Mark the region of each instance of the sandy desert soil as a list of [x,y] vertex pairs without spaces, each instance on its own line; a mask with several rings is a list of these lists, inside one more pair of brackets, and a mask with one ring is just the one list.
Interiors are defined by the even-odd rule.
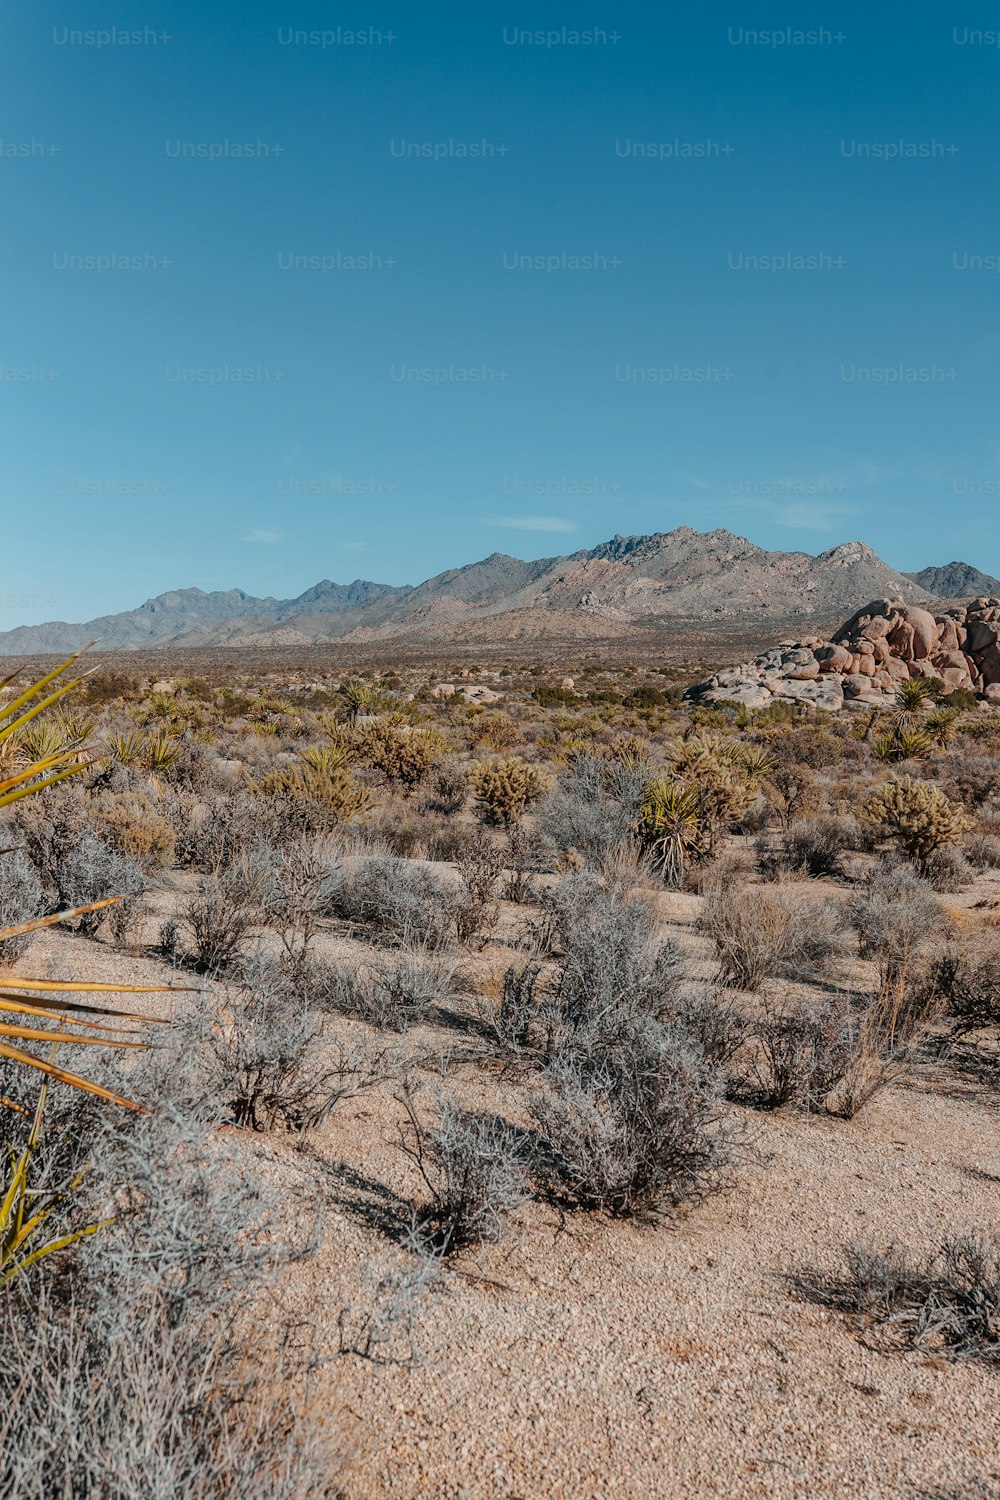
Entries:
[[[398,1238],[421,1185],[394,1140],[403,1115],[391,1083],[344,1105],[311,1136],[238,1137],[266,1177],[285,1185],[289,1216],[304,1219],[322,1205],[323,1244],[317,1257],[291,1270],[275,1294],[310,1325],[324,1362],[316,1386],[335,1423],[346,1425],[353,1457],[345,1495],[406,1500],[585,1500],[606,1496],[785,1500],[991,1500],[1000,1494],[997,1418],[1000,1378],[994,1365],[954,1364],[923,1354],[887,1355],[842,1317],[794,1297],[786,1276],[803,1262],[833,1268],[838,1244],[862,1235],[928,1249],[946,1232],[998,1225],[1000,1142],[997,1088],[982,1086],[960,1051],[944,1059],[927,1054],[909,1078],[885,1091],[854,1121],[732,1108],[747,1133],[746,1157],[734,1188],[671,1224],[649,1227],[563,1212],[537,1201],[521,1209],[507,1242],[452,1263],[416,1309],[413,1361],[399,1329],[379,1362],[338,1353],[341,1311],[350,1303],[349,1328],[360,1326],[372,1295],[357,1267],[376,1277],[409,1259]],[[525,1078],[500,1067],[477,1038],[475,1015],[459,1006],[395,1044],[408,1056],[420,1055],[430,1103],[439,1072],[466,1103],[523,1123]],[[143,983],[179,978],[155,956],[128,957],[80,937],[50,932],[32,950],[32,973]],[[656,894],[664,936],[675,936],[702,972],[712,972],[706,944],[690,927],[701,897]],[[151,935],[175,906],[186,877],[171,875],[152,897]],[[980,880],[974,900],[1000,901],[1000,876]],[[343,952],[344,936],[330,934],[321,943]],[[842,886],[812,882],[836,902]]]

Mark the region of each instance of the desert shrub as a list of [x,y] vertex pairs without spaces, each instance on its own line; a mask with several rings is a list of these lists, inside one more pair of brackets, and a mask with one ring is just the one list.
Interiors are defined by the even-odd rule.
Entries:
[[656,942],[650,905],[639,898],[623,899],[608,891],[594,875],[584,873],[567,875],[548,896],[561,968],[555,1001],[564,1022],[572,1028],[597,1027],[613,1032],[627,1016],[659,1015],[668,1004],[679,967],[679,955],[674,944]]
[[377,1083],[380,1073],[376,1058],[362,1046],[336,1045],[325,1034],[324,1017],[291,991],[276,966],[258,962],[244,973],[242,981],[210,1022],[203,1041],[206,1087],[234,1125],[258,1131],[271,1130],[279,1121],[287,1128],[303,1130],[319,1126],[340,1102]]
[[95,799],[92,814],[95,831],[122,854],[147,868],[170,864],[176,843],[174,828],[161,816],[149,795],[134,791],[116,794],[103,793]]
[[410,943],[398,953],[368,959],[363,963],[310,964],[301,978],[301,989],[313,1003],[356,1017],[377,1028],[404,1032],[412,1025],[428,1018],[438,1003],[451,998],[461,991],[462,983],[456,967],[437,951],[422,945]]
[[830,908],[822,901],[791,900],[770,889],[729,882],[708,894],[697,925],[712,939],[723,982],[745,990],[758,990],[765,980],[776,976],[803,978],[814,976],[839,950]]
[[543,1004],[540,994],[542,979],[541,964],[529,960],[508,966],[503,975],[500,994],[496,1004],[483,1007],[485,1017],[502,1048],[518,1051],[531,1046],[533,1030],[543,1019]]
[[853,1054],[854,1029],[848,1002],[839,999],[767,1011],[752,1024],[751,1033],[756,1046],[754,1073],[761,1102],[772,1108],[792,1105],[812,1111],[819,1110],[834,1087],[844,1076]]
[[842,1248],[844,1271],[839,1278],[808,1269],[794,1273],[790,1280],[798,1293],[815,1302],[858,1317],[866,1329],[881,1333],[889,1347],[930,1351],[957,1360],[973,1358],[996,1364],[1000,1361],[1000,1242],[980,1233],[946,1238],[930,1256],[914,1260],[895,1244],[882,1251],[864,1242]]
[[493,759],[473,766],[468,773],[469,786],[481,809],[482,816],[488,821],[509,826],[520,819],[528,807],[540,799],[548,789],[550,781],[547,775],[536,767],[516,757]]
[[542,1142],[536,1172],[557,1196],[583,1208],[601,1210],[617,1216],[652,1217],[704,1198],[724,1185],[732,1160],[732,1143],[723,1123],[723,1085],[721,1072],[707,1065],[694,1041],[685,1033],[646,1017],[626,1020],[612,1041],[604,1032],[580,1030],[551,1058],[542,1086],[530,1097],[529,1110]]
[[269,853],[265,860],[259,856],[256,863],[261,872],[261,900],[268,922],[278,928],[286,955],[293,965],[301,964],[306,960],[327,907],[331,882],[335,880],[338,869],[311,841],[300,839],[281,849]]
[[505,900],[520,904],[529,900],[532,893],[531,875],[537,865],[541,842],[537,833],[528,831],[523,824],[514,824],[507,830],[506,873],[502,893]]
[[425,867],[386,855],[360,859],[352,869],[343,869],[328,887],[328,913],[356,924],[374,927],[380,934],[397,939],[415,937],[432,948],[441,948],[447,942],[460,896],[454,885]]
[[843,854],[857,847],[858,829],[853,819],[843,816],[828,816],[804,820],[791,826],[783,838],[784,857],[790,869],[803,869],[813,878],[841,874]]
[[412,1091],[407,1089],[402,1096],[407,1121],[400,1133],[399,1147],[415,1164],[429,1195],[429,1202],[415,1211],[411,1238],[418,1248],[444,1257],[474,1245],[496,1243],[504,1237],[512,1214],[528,1196],[526,1184],[527,1154],[521,1139],[503,1120],[475,1115],[446,1099],[440,1101],[436,1123],[427,1126],[418,1116]]
[[969,936],[955,945],[942,957],[936,960],[931,969],[930,983],[943,1000],[954,1033],[959,1036],[983,1029],[1000,1027],[1000,934],[981,933]]
[[211,974],[221,973],[246,956],[250,945],[266,921],[269,884],[266,865],[244,855],[233,864],[226,866],[216,874],[202,877],[197,893],[189,899],[183,910],[183,917],[192,939],[192,954],[199,967]]
[[438,767],[430,782],[430,790],[427,796],[426,803],[428,810],[448,815],[460,812],[465,806],[468,796],[469,788],[466,774],[457,761],[445,760]]
[[179,864],[209,874],[232,864],[266,840],[271,832],[265,807],[244,789],[233,795],[219,795],[210,802],[193,807],[184,826],[177,831],[176,856]]
[[861,957],[877,959],[879,969],[879,990],[882,995],[894,994],[901,1002],[915,975],[917,966],[928,945],[943,934],[947,925],[946,915],[928,883],[906,867],[880,865],[871,871],[843,908],[843,921],[857,936]]
[[590,864],[598,863],[610,850],[628,841],[635,812],[629,786],[618,784],[595,757],[581,756],[575,759],[539,810],[539,833],[545,844],[559,852],[575,849]]
[[[63,1295],[53,1295],[45,1281],[0,1298],[0,1386],[13,1394],[0,1417],[0,1492],[34,1500],[69,1494],[82,1500],[181,1495],[197,1500],[225,1500],[235,1494],[254,1500],[333,1500],[337,1455],[309,1413],[300,1382],[305,1359],[249,1316],[260,1290],[292,1256],[303,1252],[273,1239],[278,1209],[217,1134],[192,1127],[164,1112],[125,1131],[108,1129],[89,1139],[96,1202],[117,1204],[115,1220],[81,1245]],[[247,1330],[257,1326],[252,1352],[247,1346]]]
[[915,861],[921,869],[925,869],[929,858],[936,850],[957,840],[972,824],[961,806],[953,803],[932,783],[902,777],[885,783],[866,798],[862,811],[863,818],[885,838],[898,845],[905,855]]
[[484,827],[479,826],[465,841],[456,862],[463,882],[463,892],[455,914],[457,934],[461,942],[469,942],[496,929],[499,918],[499,908],[495,899],[497,886],[503,867],[503,854]]
[[975,878],[975,871],[972,865],[962,852],[953,845],[945,845],[933,851],[927,859],[924,870],[925,877],[932,889],[939,893],[949,893],[956,892],[971,884]]
[[750,1023],[744,1011],[712,986],[688,986],[675,987],[661,1006],[660,1019],[666,1024],[674,1027],[694,1040],[703,1059],[710,1068],[726,1068],[744,1046],[750,1033]]
[[965,854],[970,863],[977,869],[1000,869],[1000,838],[984,833],[976,833],[969,838],[965,846]]
[[975,811],[1000,794],[1000,760],[986,755],[962,754],[953,759],[949,767],[948,788],[950,795],[971,811]]
[[67,850],[57,870],[57,887],[60,904],[66,907],[79,907],[124,894],[128,899],[104,911],[90,912],[79,919],[79,931],[93,937],[105,920],[117,941],[124,941],[141,909],[141,900],[146,888],[145,876],[139,866],[86,829],[75,844]]
[[[26,922],[43,914],[45,906],[41,883],[32,864],[20,849],[11,849],[0,856],[0,929]],[[25,934],[18,937],[7,939],[0,948],[0,964],[8,968],[25,953],[32,940],[32,934]]]

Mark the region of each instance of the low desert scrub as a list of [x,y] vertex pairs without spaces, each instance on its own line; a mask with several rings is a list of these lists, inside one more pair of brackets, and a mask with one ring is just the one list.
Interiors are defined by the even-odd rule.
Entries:
[[584,1209],[604,1211],[615,1216],[655,1217],[703,1199],[726,1184],[733,1161],[732,1139],[723,1119],[724,1078],[720,1070],[708,1065],[694,1039],[684,1031],[647,1018],[624,1021],[613,1038],[599,1031],[581,1030],[563,1044],[549,1063],[542,1083],[530,1098],[529,1108],[541,1142],[535,1173],[556,1197]]
[[982,1030],[1000,1028],[1000,932],[991,933],[983,932],[960,939],[947,953],[932,965],[930,983],[934,992],[941,997],[954,1035],[959,1036]]
[[969,886],[975,880],[976,872],[973,866],[960,849],[950,844],[937,849],[928,857],[924,869],[924,875],[933,890],[939,893],[946,894],[957,892]]
[[1000,838],[984,833],[976,833],[969,837],[964,850],[966,857],[976,870],[1000,869]]
[[332,1010],[356,1017],[377,1028],[404,1032],[412,1025],[427,1019],[438,1004],[462,992],[463,984],[455,965],[438,951],[413,939],[404,942],[400,951],[375,958],[368,955],[362,963],[309,964],[301,980],[302,989],[314,1002]]
[[236,1126],[257,1131],[271,1130],[279,1123],[288,1129],[305,1130],[319,1126],[341,1102],[376,1084],[382,1076],[381,1060],[362,1045],[348,1046],[329,1034],[323,1014],[294,993],[278,966],[255,963],[209,1019],[200,1042],[207,1105]]
[[907,992],[904,996],[885,994],[853,1000],[848,996],[768,1008],[750,1024],[749,1031],[754,1047],[752,1069],[755,1101],[767,1108],[790,1106],[812,1112],[824,1111],[851,1120],[877,1093],[904,1074],[926,1033],[937,1005],[930,996]]
[[856,933],[861,957],[877,960],[879,975],[879,994],[896,997],[893,1003],[899,1003],[910,986],[920,962],[929,945],[944,935],[947,927],[947,916],[927,882],[904,866],[880,865],[870,872],[843,908],[843,921]]
[[[0,930],[23,923],[41,915],[45,908],[41,883],[33,866],[20,849],[8,849],[0,858]],[[33,940],[30,933],[5,940],[0,950],[0,966],[9,967],[25,953]]]
[[499,920],[499,907],[495,898],[498,884],[503,868],[503,854],[484,827],[480,826],[465,841],[456,861],[464,889],[455,913],[456,929],[459,940],[467,944],[485,937],[496,928]]
[[698,926],[711,938],[719,964],[720,977],[724,983],[748,991],[758,991],[766,980],[774,977],[805,978],[819,974],[840,949],[828,906],[821,901],[796,898],[762,887],[741,885],[729,882],[707,896]]
[[400,1099],[407,1117],[398,1137],[400,1149],[413,1161],[429,1195],[429,1203],[416,1210],[410,1239],[421,1251],[443,1257],[475,1245],[496,1243],[504,1237],[512,1214],[528,1196],[526,1149],[518,1133],[502,1120],[475,1114],[444,1098],[439,1102],[436,1122],[427,1125],[419,1115],[412,1089],[404,1089]]
[[561,1021],[571,1029],[596,1028],[612,1034],[628,1017],[658,1016],[669,1003],[679,967],[679,955],[673,943],[657,941],[650,905],[639,897],[623,899],[610,891],[591,873],[567,875],[548,897],[553,929],[551,941],[561,969],[554,1004]]
[[620,761],[613,767],[590,755],[576,757],[538,812],[539,835],[545,845],[561,854],[574,849],[588,865],[597,865],[610,853],[630,841],[645,778],[645,769],[628,769]]
[[460,898],[455,886],[436,873],[419,865],[389,856],[376,856],[360,860],[352,869],[342,871],[330,884],[328,894],[328,914],[360,926],[373,928],[381,936],[401,940],[408,935],[419,934],[423,943],[432,948],[442,948],[447,944]]
[[198,892],[188,900],[183,910],[184,925],[190,933],[192,958],[201,970],[212,975],[223,972],[248,955],[251,943],[259,934],[266,920],[269,881],[266,864],[245,854],[233,864],[223,868],[216,874],[202,877]]
[[503,1053],[519,1054],[533,1048],[540,1040],[538,1033],[548,1027],[552,1020],[541,963],[530,957],[509,965],[501,974],[497,973],[495,985],[485,985],[479,1009],[481,1018],[495,1036]]
[[797,1293],[811,1301],[857,1317],[865,1328],[879,1335],[885,1347],[937,1354],[954,1360],[975,1359],[994,1365],[1000,1363],[1000,1241],[979,1232],[946,1238],[932,1254],[915,1259],[895,1244],[882,1251],[865,1242],[843,1247],[843,1274],[835,1277],[808,1268],[790,1278]]
[[91,1138],[95,1200],[104,1204],[106,1222],[100,1232],[81,1244],[58,1296],[43,1279],[0,1295],[0,1386],[10,1394],[0,1417],[0,1493],[37,1500],[65,1494],[87,1500],[141,1500],[152,1495],[222,1500],[234,1495],[256,1500],[333,1500],[341,1458],[339,1443],[314,1417],[305,1380],[307,1351],[260,1322],[259,1293],[290,1260],[309,1251],[308,1241],[295,1246],[274,1239],[280,1204],[265,1193],[220,1137],[162,1112],[124,1132],[106,1130]]
[[859,831],[854,819],[844,816],[826,816],[804,820],[791,826],[782,837],[782,853],[785,866],[792,870],[801,870],[813,878],[841,875],[843,856],[858,847]]

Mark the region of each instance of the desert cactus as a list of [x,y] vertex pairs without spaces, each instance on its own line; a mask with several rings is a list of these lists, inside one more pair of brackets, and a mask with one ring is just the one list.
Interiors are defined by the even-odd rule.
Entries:
[[885,836],[895,841],[923,869],[932,853],[943,846],[955,842],[972,824],[961,806],[953,803],[934,785],[914,778],[892,779],[871,793],[864,803],[863,816],[868,823],[881,829]]
[[469,784],[488,821],[501,822],[508,827],[519,819],[529,805],[536,801],[549,789],[550,779],[544,772],[516,757],[492,759],[473,766],[469,772]]

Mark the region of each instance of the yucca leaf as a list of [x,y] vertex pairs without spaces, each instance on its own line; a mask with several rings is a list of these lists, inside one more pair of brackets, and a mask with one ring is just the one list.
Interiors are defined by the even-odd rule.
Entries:
[[[33,684],[18,698],[0,709],[0,719],[5,718],[17,712],[34,698],[40,692],[84,655],[96,642],[92,641],[74,653],[60,665]],[[7,686],[20,674],[17,670],[0,684],[0,688]]]
[[143,1112],[143,1106],[90,1081],[79,1075],[37,1058],[30,1053],[19,1048],[7,1045],[0,1040],[0,1057],[7,1057],[24,1065],[38,1070],[59,1081],[64,1082],[85,1092],[136,1112]]

